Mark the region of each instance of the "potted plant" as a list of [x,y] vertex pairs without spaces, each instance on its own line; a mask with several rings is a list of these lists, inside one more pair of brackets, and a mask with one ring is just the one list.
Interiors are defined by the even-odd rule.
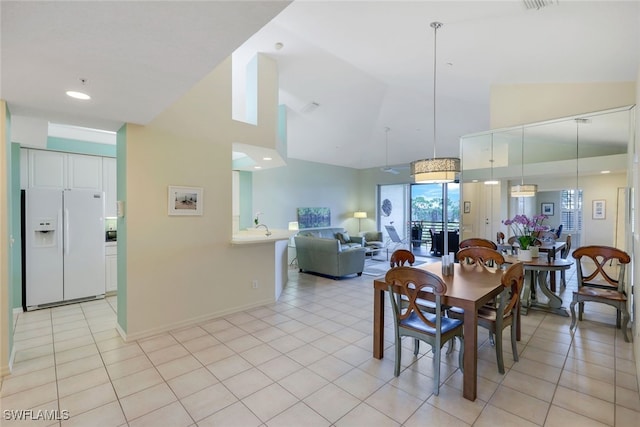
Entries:
[[541,224],[548,216],[540,214],[529,218],[525,215],[517,215],[510,219],[503,220],[502,223],[507,226],[510,227],[516,237],[519,244],[518,258],[523,261],[531,261],[532,257],[530,249],[534,243],[539,232],[548,231],[549,227]]

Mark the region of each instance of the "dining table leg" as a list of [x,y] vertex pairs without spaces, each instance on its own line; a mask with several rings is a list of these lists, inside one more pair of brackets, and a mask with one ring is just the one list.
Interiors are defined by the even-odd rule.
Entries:
[[373,309],[374,313],[373,326],[373,355],[375,359],[383,359],[384,330],[384,296],[385,292],[374,288],[374,305]]
[[464,368],[463,377],[463,397],[472,401],[476,400],[477,390],[477,331],[478,327],[477,320],[477,310],[464,307],[464,322],[463,326],[464,340],[464,353],[463,364]]

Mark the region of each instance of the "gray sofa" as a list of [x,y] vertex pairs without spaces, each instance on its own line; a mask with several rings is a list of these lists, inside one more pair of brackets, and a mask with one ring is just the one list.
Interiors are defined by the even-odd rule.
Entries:
[[294,236],[298,266],[301,272],[317,273],[337,278],[353,274],[361,275],[364,268],[365,254],[365,249],[362,244],[362,237],[352,236],[346,243],[342,243],[335,235],[338,231],[330,232],[335,228],[311,232],[302,232]]

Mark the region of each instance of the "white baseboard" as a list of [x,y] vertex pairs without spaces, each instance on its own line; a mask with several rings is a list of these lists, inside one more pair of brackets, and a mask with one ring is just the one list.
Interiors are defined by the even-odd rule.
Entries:
[[225,310],[190,319],[172,324],[146,330],[138,332],[134,334],[128,334],[121,329],[119,325],[117,325],[117,329],[122,338],[125,342],[129,342],[146,338],[166,332],[194,325],[228,315],[274,303],[275,299],[272,298],[239,307],[234,307],[233,309]]

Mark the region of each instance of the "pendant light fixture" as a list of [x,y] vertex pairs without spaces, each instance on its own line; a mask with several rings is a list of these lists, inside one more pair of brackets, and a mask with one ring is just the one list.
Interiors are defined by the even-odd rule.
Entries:
[[455,181],[460,170],[460,158],[443,157],[436,158],[436,73],[437,57],[436,53],[437,41],[437,31],[443,24],[439,22],[433,22],[429,25],[434,29],[434,53],[433,76],[433,158],[417,160],[411,163],[411,173],[416,183],[447,183]]
[[495,185],[499,184],[499,180],[494,180],[493,172],[494,164],[494,153],[493,138],[494,136],[492,132],[491,137],[491,147],[490,168],[491,166],[490,173],[490,179],[485,181],[484,182],[485,185]]
[[533,184],[524,184],[524,125],[521,129],[521,151],[522,155],[521,168],[521,184],[516,185],[512,185],[510,189],[510,193],[511,197],[534,197],[537,192],[537,185]]

